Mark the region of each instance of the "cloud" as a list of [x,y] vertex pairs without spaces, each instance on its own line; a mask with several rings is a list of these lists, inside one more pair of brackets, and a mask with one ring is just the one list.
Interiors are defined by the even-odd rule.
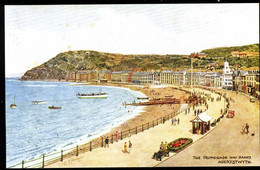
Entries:
[[[6,45],[6,73],[26,71],[38,63],[42,63],[57,55],[58,53],[69,50],[94,50],[106,52],[111,52],[127,54],[187,54],[205,49],[223,46],[230,46],[250,44],[259,42],[259,4],[206,4],[168,5],[102,5],[70,6],[9,6],[5,8],[6,16],[5,33]],[[12,61],[18,61],[16,64]]]

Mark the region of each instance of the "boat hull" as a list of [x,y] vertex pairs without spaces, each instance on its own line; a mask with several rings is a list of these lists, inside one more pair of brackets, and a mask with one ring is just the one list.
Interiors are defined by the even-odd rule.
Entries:
[[107,98],[107,95],[100,95],[98,96],[76,96],[80,99],[90,99],[101,98],[105,99],[103,98]]
[[50,109],[61,109],[61,107],[47,107]]
[[34,105],[41,104],[46,104],[48,102],[44,101],[32,101],[33,106]]
[[10,108],[14,109],[18,107],[16,106],[18,105],[12,104],[11,103]]

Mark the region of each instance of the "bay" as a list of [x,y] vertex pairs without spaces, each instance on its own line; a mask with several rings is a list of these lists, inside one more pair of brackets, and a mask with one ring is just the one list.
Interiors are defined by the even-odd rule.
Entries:
[[[6,78],[5,86],[6,90],[5,94],[6,96],[6,159],[7,167],[25,160],[36,158],[43,154],[49,154],[53,152],[72,147],[86,142],[92,138],[97,137],[108,132],[114,127],[119,125],[127,120],[136,116],[142,111],[143,107],[129,106],[126,108],[122,106],[123,102],[129,103],[134,101],[138,97],[146,97],[143,93],[123,88],[104,86],[85,85],[77,86],[70,86],[68,82],[23,81],[19,81],[18,78]],[[99,92],[107,92],[109,96],[105,99],[78,99],[76,96],[77,93],[97,93]],[[46,100],[47,104],[34,105],[30,102]],[[15,102],[18,107],[12,110],[9,106],[14,100],[15,95]],[[52,105],[62,107],[62,109],[52,110],[47,108]]]

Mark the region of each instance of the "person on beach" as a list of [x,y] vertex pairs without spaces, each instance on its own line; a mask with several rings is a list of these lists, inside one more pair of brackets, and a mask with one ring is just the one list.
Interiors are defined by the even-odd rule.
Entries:
[[128,153],[130,154],[132,146],[132,144],[130,140],[129,143],[129,152]]
[[194,115],[196,116],[196,108],[194,111]]
[[242,133],[241,131],[242,135],[245,133],[245,128],[246,127],[242,126]]
[[174,119],[172,117],[172,126],[174,123]]
[[124,147],[124,153],[127,153],[127,142],[125,142]]
[[109,138],[108,136],[105,140],[105,149],[107,145],[108,149],[109,147]]
[[248,134],[249,132],[249,126],[246,122],[245,128],[246,132],[244,133]]
[[118,131],[117,130],[115,134],[116,138],[116,143],[118,141],[119,135]]
[[178,117],[177,123],[179,124],[180,119]]

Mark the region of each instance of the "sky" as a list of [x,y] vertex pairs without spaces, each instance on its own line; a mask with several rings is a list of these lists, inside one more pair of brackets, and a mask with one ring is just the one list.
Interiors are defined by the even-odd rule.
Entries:
[[259,43],[259,3],[233,3],[229,4],[150,4],[118,5],[13,5],[5,5],[5,77],[21,76],[28,70],[41,64],[56,56],[58,53],[70,50],[94,50],[102,52],[108,52],[126,54],[188,54],[210,48],[236,46]]

